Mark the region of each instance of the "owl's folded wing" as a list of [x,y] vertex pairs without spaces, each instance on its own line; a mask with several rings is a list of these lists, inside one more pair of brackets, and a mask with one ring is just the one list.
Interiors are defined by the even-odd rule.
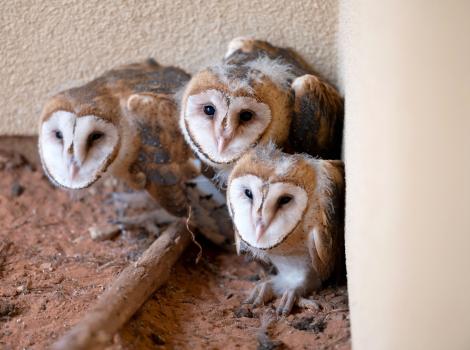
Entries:
[[335,89],[330,85],[314,75],[306,74],[295,79],[292,86],[295,96],[294,109],[289,136],[289,146],[296,152],[304,152],[314,156],[319,156],[325,159],[339,159],[341,150],[341,137],[343,117],[343,100]]
[[178,216],[187,216],[188,206],[185,190],[185,182],[196,175],[195,169],[191,162],[191,153],[184,140],[179,130],[177,120],[176,104],[171,96],[165,94],[141,93],[131,95],[127,102],[127,108],[131,116],[137,132],[137,137],[140,145],[135,163],[133,165],[133,171],[143,173],[145,177],[145,187],[149,193],[157,202],[171,213]]
[[318,273],[322,281],[326,280],[332,273],[335,268],[341,268],[342,258],[344,254],[344,220],[343,216],[344,194],[344,176],[343,163],[340,161],[333,161],[315,160],[318,169],[317,186],[315,192],[316,211],[315,220],[315,224],[308,237],[308,246],[313,266]]

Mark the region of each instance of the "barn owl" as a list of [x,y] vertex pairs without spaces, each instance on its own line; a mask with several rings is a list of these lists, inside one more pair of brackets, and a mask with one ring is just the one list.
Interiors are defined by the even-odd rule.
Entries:
[[277,312],[283,315],[289,314],[295,302],[302,306],[316,306],[315,301],[303,298],[311,292],[319,289],[324,281],[330,277],[334,271],[341,270],[344,251],[343,222],[343,165],[341,161],[316,159],[304,154],[289,155],[278,150],[271,143],[266,146],[259,146],[245,155],[238,161],[229,178],[227,192],[229,211],[235,227],[235,240],[238,252],[245,252],[262,261],[271,263],[277,268],[278,274],[266,281],[259,283],[246,301],[256,305],[267,302],[276,296],[281,297]]
[[215,168],[222,174],[228,174],[237,160],[253,146],[271,141],[289,151],[304,152],[329,159],[336,159],[340,156],[343,103],[339,94],[330,84],[318,77],[298,55],[289,49],[275,47],[266,42],[247,38],[236,38],[230,42],[226,55],[221,64],[210,67],[199,72],[188,82],[182,97],[180,113],[180,126],[187,142],[203,161]]
[[92,185],[103,176],[111,175],[123,180],[133,189],[146,191],[165,209],[175,217],[188,216],[189,205],[198,210],[201,217],[211,217],[206,211],[211,209],[223,211],[223,200],[214,204],[217,199],[203,190],[200,195],[206,199],[199,201],[195,183],[201,182],[201,165],[185,142],[178,126],[177,108],[174,95],[189,79],[189,75],[179,68],[162,66],[150,58],[145,62],[127,65],[111,70],[94,80],[82,86],[61,92],[47,101],[40,118],[39,135],[39,151],[44,171],[54,184],[70,189],[82,189]]

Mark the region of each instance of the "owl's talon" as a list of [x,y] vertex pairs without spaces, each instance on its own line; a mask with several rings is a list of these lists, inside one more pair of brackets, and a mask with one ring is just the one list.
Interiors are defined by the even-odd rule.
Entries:
[[274,297],[270,280],[265,282],[261,282],[256,285],[253,289],[249,297],[243,302],[246,304],[253,304],[254,306],[258,306],[263,305],[268,302]]
[[276,310],[278,315],[283,316],[288,316],[290,313],[295,303],[297,298],[296,293],[294,290],[288,290],[286,291],[285,291]]

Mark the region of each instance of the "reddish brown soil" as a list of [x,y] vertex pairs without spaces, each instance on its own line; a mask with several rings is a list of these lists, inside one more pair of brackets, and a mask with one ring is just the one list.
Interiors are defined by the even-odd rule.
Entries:
[[[103,201],[112,188],[104,185],[71,198],[69,193],[51,186],[42,173],[19,159],[6,158],[0,155],[0,349],[45,349],[81,318],[97,297],[128,262],[136,259],[152,240],[145,232],[128,232],[111,241],[95,242],[89,238],[88,228],[95,223],[104,223],[115,216],[114,209]],[[115,338],[111,349],[295,349],[349,349],[349,319],[345,287],[328,288],[316,296],[322,307],[321,312],[297,310],[287,318],[275,318],[272,305],[259,308],[241,306],[241,302],[263,272],[258,265],[230,252],[224,252],[203,241],[204,254],[201,263],[194,265],[197,250],[193,246],[176,266],[168,284],[153,295]]]

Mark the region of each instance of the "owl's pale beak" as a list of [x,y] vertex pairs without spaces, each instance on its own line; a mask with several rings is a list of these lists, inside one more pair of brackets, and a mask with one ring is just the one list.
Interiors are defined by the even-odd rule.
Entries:
[[78,165],[74,162],[72,162],[69,167],[69,174],[72,179],[76,176],[79,170],[79,169]]
[[222,136],[221,136],[217,139],[218,147],[218,153],[222,153],[226,148],[230,140],[229,138]]
[[261,221],[258,221],[256,225],[255,231],[256,239],[257,244],[259,241],[264,235],[266,231],[267,226]]
[[80,168],[78,164],[77,163],[74,158],[72,158],[69,164],[69,174],[72,179],[76,178],[75,177],[78,173]]

